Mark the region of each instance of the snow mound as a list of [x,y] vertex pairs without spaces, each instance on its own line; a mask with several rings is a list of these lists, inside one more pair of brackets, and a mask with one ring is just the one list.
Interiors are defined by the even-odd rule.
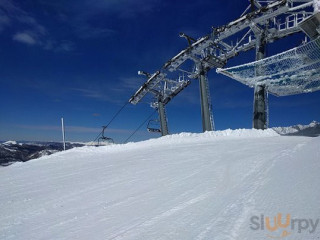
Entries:
[[246,138],[272,137],[279,136],[277,132],[272,129],[263,130],[249,129],[237,129],[235,130],[229,129],[221,131],[210,131],[203,133],[191,133],[185,132],[177,134],[168,135],[157,139],[151,139],[139,143],[143,144],[153,144],[162,142],[169,144],[174,143],[178,141],[180,142],[184,142],[193,141],[191,142],[200,141],[218,141],[222,139]]
[[249,129],[237,129],[235,130],[229,129],[221,131],[213,131],[202,133],[191,133],[185,132],[177,134],[173,134],[158,138],[137,142],[131,142],[124,144],[113,144],[105,146],[102,146],[97,149],[85,147],[79,150],[84,152],[89,151],[109,151],[107,152],[121,151],[133,149],[142,148],[149,146],[154,146],[160,144],[169,145],[173,145],[177,143],[186,144],[194,143],[201,144],[202,142],[215,141],[228,140],[244,138],[250,138],[271,137],[280,136],[277,132],[272,129],[263,130]]
[[89,141],[91,142],[87,142],[83,145],[90,146],[105,146],[112,145],[115,143],[109,142],[100,141],[102,142],[93,141]]
[[210,131],[203,133],[183,133],[171,135],[168,136],[168,138],[184,138],[189,137],[194,138],[196,137],[205,138],[234,137],[241,137],[246,138],[259,137],[278,136],[279,134],[272,129],[263,130],[251,129],[238,129],[234,130],[230,129],[225,129],[227,130],[219,131]]

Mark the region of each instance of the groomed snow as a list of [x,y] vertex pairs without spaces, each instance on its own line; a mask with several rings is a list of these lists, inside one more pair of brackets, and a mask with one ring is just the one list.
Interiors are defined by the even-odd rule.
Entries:
[[[5,168],[0,168],[0,239],[6,240],[45,239],[69,240],[74,239],[92,240],[113,239],[202,239],[227,240],[238,239],[267,239],[268,230],[250,230],[250,217],[263,215],[273,218],[278,213],[291,214],[292,218],[318,219],[320,215],[319,203],[320,195],[320,138],[281,136],[272,130],[263,131],[242,129],[198,134],[183,133],[136,143],[98,147],[84,147],[69,150],[24,163],[17,163]],[[320,239],[320,225],[315,232],[309,234],[308,229],[301,231],[287,229],[290,234],[286,239]],[[270,234],[279,238],[281,232],[275,231]]]

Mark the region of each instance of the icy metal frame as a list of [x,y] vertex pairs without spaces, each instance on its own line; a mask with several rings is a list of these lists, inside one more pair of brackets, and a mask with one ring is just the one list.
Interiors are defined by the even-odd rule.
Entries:
[[141,100],[146,94],[150,92],[154,95],[154,100],[150,104],[152,108],[158,109],[161,132],[162,136],[169,134],[165,106],[177,95],[185,88],[190,84],[190,80],[181,79],[175,80],[168,79],[164,73],[157,72],[152,75],[141,71],[138,72],[139,75],[144,75],[148,77],[148,79],[129,100],[129,102],[135,105],[136,104],[141,101]]
[[298,24],[314,14],[307,9],[313,6],[313,0],[283,0],[274,2],[266,1],[270,4],[262,7],[258,0],[254,2],[261,7],[253,12],[245,13],[238,19],[220,27],[213,27],[212,34],[203,37],[165,63],[162,69],[172,72],[177,70],[185,61],[190,60],[197,62],[201,61],[208,70],[214,68],[220,68],[224,66],[229,59],[235,57],[241,52],[247,51],[255,48],[257,39],[262,33],[262,29],[268,25],[265,34],[265,42],[272,42],[297,32],[302,31]]
[[[239,18],[223,26],[217,27],[212,27],[212,33],[197,40],[182,33],[180,36],[186,38],[188,42],[188,47],[172,58],[163,65],[160,70],[153,74],[149,78],[132,97],[129,101],[136,105],[147,93],[151,93],[157,96],[160,101],[164,99],[169,99],[169,101],[180,92],[189,84],[184,83],[178,86],[179,90],[169,92],[166,96],[159,94],[159,89],[163,88],[162,83],[164,82],[168,72],[180,71],[189,73],[188,78],[193,79],[198,78],[200,81],[202,72],[206,73],[211,69],[224,67],[228,60],[236,56],[240,53],[253,49],[257,47],[261,38],[267,43],[280,39],[302,31],[300,24],[313,15],[320,7],[319,0],[290,0],[266,1],[253,0],[252,3]],[[202,99],[201,106],[208,108],[202,110],[210,113],[202,115],[207,119],[203,119],[208,126],[209,118],[213,119],[211,110],[208,103],[210,96],[208,95]],[[189,60],[193,61],[195,66],[191,72],[183,68],[184,63]],[[151,103],[151,107],[156,107],[159,101]],[[213,129],[208,127],[204,127],[204,131]],[[200,89],[203,93],[205,89]],[[206,90],[209,95],[208,87]]]
[[[276,96],[284,96],[312,92],[320,90],[320,36],[318,38],[300,46],[279,54],[257,61],[229,68],[221,69],[217,69],[217,72],[232,78],[250,87],[254,87],[258,84],[267,86],[268,92]],[[256,77],[255,70],[263,65],[264,72],[260,75]]]
[[141,101],[141,100],[146,94],[150,92],[155,96],[156,102],[152,102],[151,105],[154,108],[158,107],[156,105],[159,100],[165,105],[168,103],[185,88],[190,84],[190,80],[188,78],[187,80],[183,79],[173,80],[166,78],[166,74],[161,73],[158,71],[149,77],[149,78],[138,90],[129,100],[129,102],[135,105],[136,104]]

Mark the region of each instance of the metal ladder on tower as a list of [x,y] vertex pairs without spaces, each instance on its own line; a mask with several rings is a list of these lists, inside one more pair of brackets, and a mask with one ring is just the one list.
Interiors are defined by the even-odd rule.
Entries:
[[210,90],[208,80],[208,78],[206,74],[205,80],[206,94],[207,94],[208,104],[210,117],[210,121],[212,128],[213,132],[215,129],[213,114],[212,106],[211,97]]

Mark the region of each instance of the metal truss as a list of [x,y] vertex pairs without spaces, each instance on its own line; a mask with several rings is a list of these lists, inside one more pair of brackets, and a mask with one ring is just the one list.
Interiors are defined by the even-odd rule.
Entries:
[[[169,73],[178,71],[188,73],[188,79],[205,79],[208,71],[212,69],[221,68],[225,66],[228,60],[243,52],[258,48],[262,44],[266,44],[302,31],[301,24],[313,15],[316,8],[320,8],[319,0],[286,0],[270,1],[250,0],[251,3],[239,18],[223,26],[217,27],[212,27],[212,33],[197,40],[181,32],[180,37],[186,38],[188,42],[188,47],[183,50],[164,64],[159,71],[148,75],[148,79],[130,99],[129,102],[136,105],[146,94],[151,93],[156,97],[157,101],[151,103],[151,106],[157,108],[159,103],[167,104],[170,100],[190,84],[190,80],[184,81],[170,80],[166,78]],[[209,131],[214,129],[209,125],[213,120],[209,102],[210,96],[201,97],[202,115],[207,119],[203,119],[203,131]],[[195,67],[191,71],[185,67],[187,61],[192,61]],[[200,84],[200,93],[207,92],[209,95],[208,86],[204,90],[204,84]],[[173,84],[173,88],[167,88],[168,84]]]
[[159,71],[151,75],[151,74],[141,71],[138,72],[139,75],[145,75],[148,79],[139,89],[128,101],[134,105],[141,101],[147,93],[151,93],[154,97],[152,103],[151,101],[150,106],[158,110],[160,126],[159,132],[164,136],[169,133],[167,121],[166,112],[165,106],[177,95],[185,88],[190,84],[190,80],[180,77],[176,80],[174,80],[167,78],[167,74],[162,73]]
[[[175,71],[187,60],[193,60],[197,65],[200,61],[206,69],[219,68],[223,67],[227,61],[240,53],[256,48],[257,40],[263,34],[266,42],[271,42],[288,36],[301,31],[299,24],[309,17],[313,14],[312,8],[313,0],[282,0],[280,1],[254,1],[255,5],[261,7],[253,12],[244,12],[240,18],[233,21],[226,25],[218,27],[212,27],[212,33],[201,38],[190,46],[168,61],[163,67],[164,70]],[[261,2],[266,2],[269,4],[263,7]]]
[[[162,102],[165,106],[168,103],[185,88],[190,84],[190,81],[191,80],[179,77],[177,80],[172,80],[166,77],[166,74],[162,73],[159,71],[151,75],[149,74],[143,74],[150,78],[139,88],[139,89],[129,100],[129,102],[135,105],[148,93],[153,94],[155,101],[150,103],[152,108],[157,108],[158,102]],[[139,74],[142,75],[140,70]]]

